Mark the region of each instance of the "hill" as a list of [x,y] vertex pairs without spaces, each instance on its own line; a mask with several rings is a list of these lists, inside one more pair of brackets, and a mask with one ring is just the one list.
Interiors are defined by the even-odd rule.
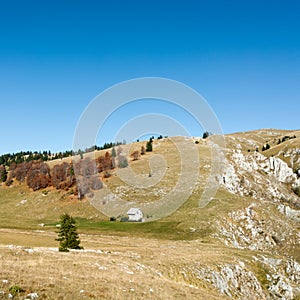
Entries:
[[[37,292],[41,298],[82,299],[96,298],[101,299],[144,299],[204,299],[244,298],[259,299],[296,299],[300,297],[300,198],[298,194],[300,161],[300,131],[264,129],[254,131],[231,134],[224,137],[226,147],[222,148],[222,168],[214,171],[215,137],[186,139],[181,137],[167,138],[153,141],[153,150],[133,161],[130,154],[141,148],[142,142],[122,146],[131,168],[113,169],[109,178],[103,178],[105,188],[97,191],[80,201],[68,192],[51,187],[34,192],[23,183],[16,183],[9,187],[0,185],[0,228],[1,278],[9,281],[0,285],[6,298],[10,284],[17,284],[23,287],[27,293]],[[184,188],[190,184],[193,188],[187,200],[173,212],[154,221],[157,210],[148,218],[150,222],[138,223],[110,222],[108,218],[116,215],[103,215],[103,205],[96,199],[108,199],[105,190],[124,201],[144,207],[155,207],[160,199],[171,195],[175,203],[180,203],[182,194],[173,192],[181,179]],[[60,214],[69,212],[77,221],[82,242],[86,250],[62,254],[54,251],[56,227]],[[209,180],[219,188],[204,208],[198,206]],[[62,161],[69,161],[70,157],[48,163],[51,168]],[[193,186],[195,164],[199,172]],[[95,151],[96,158],[103,155],[102,151]],[[198,163],[192,154],[197,151]],[[28,278],[28,272],[37,274]]]

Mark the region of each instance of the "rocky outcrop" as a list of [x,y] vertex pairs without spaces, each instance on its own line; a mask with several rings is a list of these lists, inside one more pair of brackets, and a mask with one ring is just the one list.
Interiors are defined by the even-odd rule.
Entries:
[[245,263],[242,261],[230,264],[219,264],[215,266],[204,266],[197,262],[192,266],[182,266],[182,268],[174,268],[170,270],[169,275],[172,279],[183,282],[195,287],[209,284],[218,290],[222,294],[235,299],[283,299],[290,300],[297,296],[300,296],[300,266],[296,261],[291,259],[285,260],[259,255],[261,256],[253,256],[252,260]]
[[235,247],[236,248],[254,250],[269,251],[273,251],[276,246],[284,241],[290,241],[291,228],[287,226],[283,231],[281,223],[274,220],[271,224],[266,222],[264,218],[256,210],[256,204],[253,203],[245,209],[230,212],[227,218],[217,221],[217,228],[218,234],[214,235],[219,239],[224,241],[226,245]]
[[299,221],[300,221],[300,211],[291,208],[287,205],[282,204],[278,206],[278,211],[283,214],[287,217],[294,220]]
[[244,262],[240,262],[236,264],[220,264],[216,266],[205,266],[196,264],[193,266],[185,266],[180,269],[172,269],[169,274],[171,278],[182,281],[196,287],[206,285],[208,284],[217,289],[222,294],[236,299],[245,299],[251,297],[251,299],[267,299],[260,284],[254,273],[250,270],[246,268]]
[[296,297],[300,296],[300,266],[295,260],[291,259],[285,260],[272,258],[263,256],[257,257],[253,256],[254,261],[259,262],[264,271],[264,275],[267,280],[266,285],[269,295],[268,299],[282,299],[291,300]]
[[276,157],[271,157],[267,160],[269,165],[268,167],[265,171],[269,173],[272,173],[279,182],[288,183],[292,183],[297,180],[297,178],[296,174],[294,174],[293,170],[283,161],[280,158]]
[[235,149],[226,157],[223,175],[216,176],[218,183],[224,187],[230,192],[242,196],[247,195],[260,200],[270,200],[279,202],[283,200],[292,204],[300,207],[300,198],[295,195],[291,189],[300,186],[300,179],[286,163],[277,157],[272,157],[268,158],[257,152],[246,155],[239,149]]

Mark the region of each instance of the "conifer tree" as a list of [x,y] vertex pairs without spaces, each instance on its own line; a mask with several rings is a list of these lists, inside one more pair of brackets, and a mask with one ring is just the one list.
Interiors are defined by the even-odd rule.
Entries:
[[7,179],[7,173],[6,169],[4,165],[0,165],[0,182],[5,182]]
[[152,149],[152,144],[153,140],[151,137],[148,142],[147,140],[146,146],[146,150],[147,152],[151,152],[153,148]]
[[111,155],[112,157],[116,157],[116,151],[114,146],[111,151]]
[[75,220],[68,214],[62,214],[60,218],[60,229],[58,233],[58,237],[56,240],[60,242],[59,245],[59,251],[64,252],[68,252],[70,248],[71,249],[82,249],[84,248],[80,246],[80,242],[79,237],[77,232],[77,228],[75,224]]

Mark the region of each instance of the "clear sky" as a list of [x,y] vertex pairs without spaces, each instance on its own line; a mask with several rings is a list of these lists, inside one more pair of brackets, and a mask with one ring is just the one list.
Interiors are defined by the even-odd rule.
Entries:
[[[164,77],[180,81],[199,92],[207,101],[218,117],[225,133],[263,128],[299,129],[300,87],[300,1],[225,0],[171,1],[140,1],[92,1],[66,0],[62,1],[2,0],[0,4],[0,83],[1,129],[0,154],[25,150],[45,150],[58,151],[71,149],[76,125],[83,111],[90,101],[104,90],[121,81],[147,76]],[[99,144],[113,136],[116,129],[112,124],[99,139]],[[142,109],[138,108],[135,113],[156,112],[146,103]],[[178,113],[178,121],[185,124],[187,115]],[[194,127],[190,127],[191,135],[203,135]],[[130,107],[130,118],[136,109]],[[126,111],[121,114],[126,120]]]

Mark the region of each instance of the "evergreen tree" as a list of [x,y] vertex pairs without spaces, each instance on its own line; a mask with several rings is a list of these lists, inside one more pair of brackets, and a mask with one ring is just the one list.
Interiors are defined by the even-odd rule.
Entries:
[[122,155],[119,155],[118,158],[118,167],[121,168],[126,168],[128,166],[128,162],[126,157]]
[[152,150],[152,144],[153,140],[151,137],[149,141],[148,140],[146,146],[146,150],[147,152],[151,152]]
[[68,252],[70,248],[71,249],[82,249],[84,248],[80,246],[80,242],[79,237],[77,232],[77,228],[75,224],[75,220],[71,216],[67,214],[63,214],[60,218],[60,229],[58,233],[58,237],[56,240],[60,242],[59,247],[59,251],[64,252]]
[[5,182],[7,179],[7,171],[4,165],[0,165],[0,182]]
[[207,131],[206,130],[203,134],[203,139],[209,138],[208,137],[212,134]]
[[80,154],[80,159],[83,159],[83,152],[80,148],[78,151],[79,156]]
[[113,147],[111,152],[111,156],[114,157],[116,157],[116,152],[115,147]]

